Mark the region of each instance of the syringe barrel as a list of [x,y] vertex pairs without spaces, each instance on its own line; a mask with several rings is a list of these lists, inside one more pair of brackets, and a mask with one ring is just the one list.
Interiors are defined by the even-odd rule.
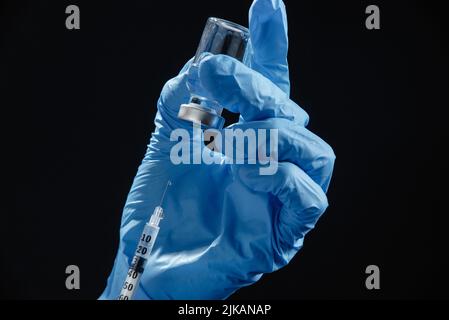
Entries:
[[[144,229],[142,233],[130,267],[119,297],[117,298],[120,300],[131,300],[138,285],[141,276],[144,270],[145,265],[152,250],[160,228],[156,225],[148,223],[146,223]],[[157,223],[159,223],[159,221],[162,217],[161,216]],[[152,219],[154,215],[153,213]],[[156,214],[156,208],[155,211]]]
[[156,225],[150,223],[146,223],[143,231],[139,240],[138,246],[135,253],[135,256],[138,256],[144,259],[147,259],[150,254],[152,250],[157,236],[160,228]]

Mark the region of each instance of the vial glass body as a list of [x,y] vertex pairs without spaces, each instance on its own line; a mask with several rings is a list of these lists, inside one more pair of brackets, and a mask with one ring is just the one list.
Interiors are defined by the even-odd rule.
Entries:
[[207,97],[207,93],[202,89],[198,79],[198,64],[201,58],[204,53],[228,55],[248,65],[249,56],[248,52],[249,30],[241,25],[222,19],[212,17],[207,20],[195,57],[189,70],[189,80],[187,84],[191,94],[189,103],[181,105],[178,117],[185,120],[200,124],[206,127],[220,128],[224,125],[224,120],[221,116],[222,108],[219,103]]

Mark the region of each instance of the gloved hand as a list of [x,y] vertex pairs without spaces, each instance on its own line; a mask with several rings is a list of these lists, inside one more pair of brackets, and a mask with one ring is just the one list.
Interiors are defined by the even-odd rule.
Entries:
[[[167,181],[172,181],[164,201],[165,218],[161,221],[159,234],[134,299],[223,299],[242,287],[254,283],[265,273],[274,271],[286,265],[302,246],[306,233],[312,229],[328,205],[325,193],[328,187],[335,157],[331,147],[307,129],[308,116],[299,106],[289,99],[289,80],[287,60],[287,24],[284,4],[279,0],[255,0],[250,10],[250,28],[252,47],[251,69],[234,59],[223,55],[205,56],[198,67],[200,83],[212,98],[231,111],[241,113],[240,121],[229,127],[234,130],[252,128],[278,129],[278,171],[273,175],[260,175],[258,164],[226,164],[223,160],[218,164],[173,164],[170,159],[170,150],[178,141],[170,141],[170,133],[179,127],[192,131],[192,124],[177,118],[180,104],[190,101],[186,85],[189,63],[185,66],[179,75],[167,82],[162,91],[155,120],[156,128],[125,204],[120,233],[120,243],[115,263],[106,288],[99,299],[116,299],[120,292],[140,235],[154,208],[158,205]],[[199,138],[186,142],[205,148]],[[213,157],[224,157],[216,152]]]

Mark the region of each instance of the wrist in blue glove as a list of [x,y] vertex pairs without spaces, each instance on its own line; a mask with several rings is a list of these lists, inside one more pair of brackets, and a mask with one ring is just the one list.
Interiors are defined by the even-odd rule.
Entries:
[[[223,160],[213,164],[173,164],[170,158],[171,147],[180,142],[169,140],[174,129],[182,128],[192,131],[192,124],[177,118],[179,106],[190,99],[187,87],[189,63],[185,66],[178,76],[167,82],[161,93],[155,120],[156,128],[127,199],[122,218],[119,249],[107,286],[100,299],[116,299],[120,292],[140,235],[154,208],[158,204],[167,181],[174,181],[164,200],[165,215],[157,240],[134,298],[139,299],[223,299],[242,287],[254,283],[265,273],[272,272],[286,265],[302,247],[305,235],[312,229],[328,205],[326,195],[332,173],[335,156],[330,146],[307,129],[308,115],[289,98],[289,79],[287,59],[287,24],[284,4],[279,0],[254,0],[250,10],[250,28],[252,48],[251,69],[231,57],[220,55],[208,55],[201,60],[198,70],[199,81],[210,97],[229,110],[241,114],[240,121],[225,129],[236,130],[278,129],[277,171],[272,175],[260,175],[260,165],[227,163]],[[204,148],[202,141],[192,141]],[[213,157],[225,157],[214,152]]]

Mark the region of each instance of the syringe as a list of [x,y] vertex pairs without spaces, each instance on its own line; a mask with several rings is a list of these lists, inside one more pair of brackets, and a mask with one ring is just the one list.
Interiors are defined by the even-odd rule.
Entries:
[[159,225],[161,219],[163,219],[163,212],[162,203],[166,192],[172,181],[168,181],[159,205],[155,207],[150,219],[146,224],[142,233],[130,267],[127,274],[125,281],[119,296],[117,300],[131,300],[139,284],[140,278],[143,273],[146,263],[154,245],[160,228]]

